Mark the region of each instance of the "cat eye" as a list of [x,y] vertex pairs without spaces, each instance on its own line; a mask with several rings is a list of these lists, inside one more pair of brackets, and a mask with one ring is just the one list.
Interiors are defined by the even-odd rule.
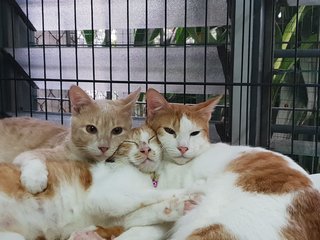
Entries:
[[86,127],[86,131],[91,134],[94,134],[98,132],[96,131],[98,131],[96,127],[92,125],[87,125]]
[[199,134],[201,132],[199,131],[195,131],[191,133],[190,136],[195,136]]
[[118,135],[122,133],[123,132],[123,128],[119,127],[115,127],[117,128],[112,129],[111,133],[114,135]]
[[173,129],[165,127],[164,130],[168,133],[173,135],[174,133],[175,135],[175,131]]

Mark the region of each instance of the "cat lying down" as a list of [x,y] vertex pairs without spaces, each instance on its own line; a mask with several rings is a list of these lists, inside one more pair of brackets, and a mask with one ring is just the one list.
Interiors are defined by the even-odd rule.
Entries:
[[125,229],[135,226],[141,226],[174,221],[183,214],[184,201],[190,197],[181,190],[157,190],[154,186],[154,179],[150,173],[154,172],[158,166],[162,156],[160,146],[154,132],[147,128],[139,128],[131,131],[127,140],[123,142],[113,156],[108,161],[91,165],[82,161],[46,161],[48,172],[48,187],[42,192],[32,196],[20,183],[20,172],[15,165],[8,163],[0,163],[0,231],[19,233],[27,239],[44,239],[48,240],[61,239],[67,239],[74,231],[84,229],[90,226],[101,226],[95,231],[106,237],[103,232],[108,232],[109,237],[121,233],[122,228],[111,226],[121,226]]

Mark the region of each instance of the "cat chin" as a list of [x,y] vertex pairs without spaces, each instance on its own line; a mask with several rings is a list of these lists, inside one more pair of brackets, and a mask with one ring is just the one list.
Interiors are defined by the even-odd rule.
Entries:
[[145,160],[140,164],[139,165],[138,167],[141,172],[148,173],[153,172],[157,169],[158,165],[154,160],[147,159]]
[[179,165],[183,165],[191,161],[192,159],[193,161],[193,157],[187,158],[189,157],[173,157],[172,160],[173,162]]

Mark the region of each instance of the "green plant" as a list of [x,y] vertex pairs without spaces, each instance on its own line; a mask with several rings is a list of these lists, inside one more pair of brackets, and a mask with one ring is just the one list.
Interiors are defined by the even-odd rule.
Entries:
[[[285,58],[279,57],[274,60],[273,68],[276,73],[273,77],[272,82],[274,86],[272,90],[272,102],[273,106],[282,106],[292,107],[293,94],[296,96],[295,105],[296,107],[305,108],[313,108],[315,104],[315,99],[312,92],[314,90],[302,85],[315,82],[315,78],[306,73],[306,69],[311,67],[305,64],[307,60],[304,58]],[[317,41],[319,45],[319,32],[318,28],[319,24],[319,8],[311,6],[300,6],[297,11],[291,7],[283,7],[277,10],[285,16],[289,14],[287,23],[283,24],[283,22],[275,22],[275,47],[282,50],[297,49],[297,51],[302,50],[317,48]],[[308,120],[311,115],[310,112],[300,112],[295,115],[295,124],[301,124]],[[287,123],[292,120],[291,113],[286,110],[286,116],[282,115],[285,113],[278,113],[282,119],[286,118]],[[281,87],[285,83],[293,84],[293,79],[296,79],[296,83],[303,87]],[[283,31],[279,26],[281,23],[285,26]],[[317,71],[314,65],[309,71]]]

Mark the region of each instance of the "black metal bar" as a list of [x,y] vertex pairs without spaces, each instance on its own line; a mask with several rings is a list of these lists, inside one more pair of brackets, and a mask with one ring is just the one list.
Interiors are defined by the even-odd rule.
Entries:
[[[204,46],[204,85],[206,85],[207,79],[207,53],[208,35],[208,4],[208,0],[206,0],[205,3],[205,35],[204,41],[205,39]],[[206,98],[206,87],[204,87],[204,93],[203,91],[204,97],[204,101]]]
[[[316,126],[315,149],[315,158],[317,158],[313,165],[312,164],[313,169],[312,173],[318,172],[316,171],[318,170],[317,168],[319,165],[319,159],[318,157],[317,159],[318,154],[318,146],[319,140],[317,136],[319,136],[320,135],[319,126],[320,123],[319,118],[320,99],[320,70],[318,73],[318,87],[316,87],[317,92],[316,115],[316,121],[315,128]],[[320,58],[318,58],[318,69],[320,69]],[[318,43],[319,41],[319,34],[318,36]],[[320,29],[320,24],[319,25],[319,31]],[[320,23],[320,19],[319,22]]]
[[241,138],[242,120],[242,108],[243,90],[243,74],[244,68],[243,70],[244,54],[244,38],[245,20],[245,9],[246,11],[245,5],[245,1],[243,1],[243,3],[242,8],[243,6],[242,13],[243,11],[242,18],[242,30],[241,49],[241,59],[240,82],[241,82],[240,89],[240,100],[239,113],[239,129],[238,133],[239,145],[241,142]]
[[[255,83],[259,86],[262,82],[260,73],[261,71],[261,60],[262,62],[261,53],[261,46],[263,40],[261,38],[261,29],[265,23],[266,19],[265,20],[266,15],[261,16],[263,11],[265,10],[265,5],[263,1],[254,1],[253,9],[252,34],[253,41],[252,42],[252,48],[251,71],[251,83]],[[258,89],[258,86],[252,86],[250,93],[250,114],[248,118],[250,122],[249,133],[249,145],[255,146],[261,142],[257,143],[258,138],[257,135],[257,130],[262,128],[260,127],[266,125],[261,125],[262,121],[262,111],[265,111],[265,109],[262,110],[262,107],[266,108],[267,106],[260,105],[260,108],[258,108],[258,101],[262,99],[257,100],[262,94],[262,87]],[[256,121],[257,117],[257,114],[259,114],[259,122]],[[247,71],[250,72],[249,66]],[[259,131],[259,136],[261,139],[260,132]],[[250,10],[252,7],[250,3]],[[251,19],[250,21],[250,27],[251,25]],[[260,96],[258,94],[259,91]]]
[[[269,86],[268,83],[237,83],[213,82],[215,83],[210,82],[206,82],[206,86],[223,86],[230,87],[251,86]],[[187,83],[172,81],[172,82],[167,81],[168,86],[169,85],[184,85],[182,84],[191,85],[203,85],[203,82],[199,82],[189,81]],[[304,84],[300,83],[299,85],[298,83],[294,86],[299,87],[299,86],[308,87],[316,87],[320,86],[316,83],[312,84]],[[125,80],[117,79],[113,78],[112,82],[117,83],[127,83],[127,80]],[[284,86],[291,87],[294,85],[289,83],[287,84],[279,84],[273,83],[273,86]],[[142,84],[146,81],[131,80],[131,83],[136,84]],[[106,79],[96,79],[96,82],[105,82],[110,83],[110,80]],[[55,78],[46,78],[46,81],[49,82],[55,81],[59,81],[59,79]],[[66,82],[74,82],[75,80],[76,79],[72,79],[64,78],[63,81]],[[39,78],[33,77],[32,80],[37,81],[41,81],[45,80],[43,78]],[[92,82],[92,80],[84,79],[79,79],[79,82]],[[151,78],[152,83],[162,83],[163,85],[163,81],[154,80],[154,82]],[[25,81],[25,78],[22,78],[16,77],[17,82],[18,81]],[[5,78],[8,80],[14,80],[14,78],[10,77]],[[28,76],[27,73],[26,76]]]
[[290,49],[284,50],[278,49],[274,50],[274,57],[277,58],[295,58],[293,57],[302,58],[315,58],[320,57],[320,49],[299,49],[295,48],[297,49]]
[[93,84],[93,98],[95,99],[96,88],[95,83],[96,85],[95,72],[95,57],[94,40],[94,19],[93,4],[93,0],[91,0],[91,9],[90,7],[91,15],[91,27],[92,47],[91,45],[92,53],[92,67],[93,73],[92,71],[93,76],[93,80],[92,78]]
[[112,43],[111,39],[112,35],[112,30],[111,25],[112,27],[111,20],[112,22],[111,13],[111,0],[109,0],[108,3],[108,10],[109,28],[109,42],[110,40],[109,47],[109,67],[110,75],[109,73],[110,81],[110,89],[111,96],[112,98],[112,93],[113,87],[112,89],[113,84],[112,79],[113,79],[112,70]]
[[74,0],[74,28],[75,34],[74,32],[75,38],[75,60],[76,74],[75,72],[76,76],[76,84],[78,85],[79,74],[78,57],[78,38],[77,21],[77,12],[76,10],[77,6],[76,4],[77,0]]
[[63,93],[62,88],[62,67],[61,50],[61,34],[60,17],[60,0],[57,0],[57,7],[58,17],[57,15],[58,21],[58,42],[59,60],[59,74],[60,82],[59,80],[60,86],[60,111],[61,109],[60,115],[60,119],[62,125],[64,123],[63,114],[63,101],[62,97]]
[[129,32],[130,27],[129,23],[130,19],[129,12],[130,14],[129,10],[130,6],[129,4],[129,0],[127,0],[127,24],[126,22],[127,26],[127,46],[126,44],[127,50],[127,66],[128,82],[127,80],[128,88],[128,94],[130,91],[130,81],[131,83],[130,76],[130,30]]
[[145,57],[146,71],[145,75],[146,73],[146,89],[148,89],[148,45],[149,41],[148,36],[148,0],[146,0],[145,3],[146,4],[145,7],[146,12],[145,13],[145,35],[146,33],[145,42],[146,40],[145,45],[146,43],[145,48],[145,55],[146,53]]
[[[246,146],[249,142],[250,145],[256,145],[255,137],[256,135],[256,124],[257,124],[255,120],[257,116],[256,114],[258,110],[257,107],[257,88],[252,86],[247,88],[246,109]],[[253,81],[257,81],[259,84],[258,78],[253,78],[252,74],[250,79],[250,69],[251,65],[257,64],[259,69],[259,62],[254,52],[252,50],[252,57],[251,54],[251,48],[254,48],[254,43],[259,44],[259,38],[254,38],[257,36],[253,36],[253,40],[251,44],[251,30],[252,18],[257,12],[259,17],[260,16],[259,12],[254,11],[252,14],[252,1],[249,1],[249,12],[248,35],[248,52],[247,56],[248,60],[247,69],[247,74],[249,78],[250,83]],[[253,31],[256,33],[260,33],[260,25],[257,24],[258,23],[260,24],[260,20],[261,19],[257,20],[255,27],[258,27]],[[249,133],[255,135],[250,137]],[[252,101],[249,100],[252,99]]]
[[165,11],[164,28],[164,97],[166,97],[167,89],[167,83],[166,85],[167,79],[167,0],[165,0]]
[[184,53],[183,70],[183,83],[184,81],[183,90],[183,102],[185,105],[186,101],[186,70],[187,66],[186,65],[186,48],[187,26],[187,0],[185,0],[185,7],[184,12],[185,10],[184,19],[184,43],[183,45],[184,49]]
[[295,41],[295,47],[294,52],[295,50],[294,61],[294,73],[293,84],[294,82],[293,89],[293,96],[292,115],[292,124],[291,143],[291,152],[290,150],[291,156],[293,155],[294,139],[295,121],[295,108],[296,98],[295,100],[296,94],[296,87],[295,85],[297,81],[297,53],[298,39],[299,21],[299,0],[297,0],[296,7],[296,21],[295,38],[294,43]]
[[[319,136],[320,134],[319,128],[320,120],[319,122],[320,106],[320,72],[319,70],[318,73],[318,85],[316,88],[317,95],[316,110],[315,129],[316,127],[315,132],[315,154],[314,161],[312,165],[312,173],[316,173],[318,169],[316,168],[319,167],[319,158],[317,157],[318,155],[318,148],[319,140],[317,136]],[[320,56],[318,59],[318,69],[320,70]],[[318,21],[319,27],[318,29],[320,33],[320,18]],[[317,40],[318,43],[320,41],[320,37],[318,33]]]
[[[229,71],[224,71],[229,73],[224,76],[226,77],[225,82],[225,98],[224,102],[225,108],[224,114],[225,112],[224,121],[224,127],[225,129],[224,134],[225,134],[224,138],[227,142],[231,143],[232,129],[232,107],[227,107],[227,97],[229,97],[229,104],[232,103],[232,96],[233,88],[232,86],[228,86],[228,83],[233,82],[233,68],[229,66],[234,56],[233,54],[234,52],[234,32],[235,6],[234,1],[228,0],[227,1],[227,15],[226,13],[227,36],[225,42],[225,52],[226,60],[225,60],[228,67]],[[230,25],[229,17],[231,21],[230,34],[233,34],[230,38],[231,48],[231,55],[229,60],[229,57],[228,51],[229,37],[229,23]]]
[[[12,54],[14,61],[15,59],[15,28],[14,13],[14,9],[11,5],[10,11],[11,9],[11,27],[12,45]],[[13,69],[14,87],[14,94],[15,100],[14,104],[15,108],[15,116],[18,116],[18,111],[17,96],[17,82],[15,78],[16,78],[16,69]]]
[[[43,68],[44,74],[44,79],[43,77],[44,82],[44,86],[45,96],[47,96],[47,91],[46,68],[46,58],[45,51],[46,53],[45,46],[45,30],[44,23],[45,25],[44,16],[44,0],[41,0],[41,7],[42,11],[41,15],[42,19],[42,34],[43,43],[42,41],[43,58],[44,70]],[[47,121],[48,117],[48,112],[47,103],[47,99],[45,99],[45,118]]]
[[296,126],[293,133],[292,130],[292,125],[287,125],[273,124],[271,127],[271,132],[276,133],[282,133],[299,134],[314,135],[320,137],[319,126],[306,126],[308,125]]
[[[33,115],[33,109],[32,92],[31,77],[31,67],[30,50],[30,32],[29,28],[26,28],[27,36],[27,58],[28,64],[29,86],[29,95],[30,113],[30,117],[34,116]],[[28,0],[26,0],[26,16],[28,20],[29,18],[29,7]]]

